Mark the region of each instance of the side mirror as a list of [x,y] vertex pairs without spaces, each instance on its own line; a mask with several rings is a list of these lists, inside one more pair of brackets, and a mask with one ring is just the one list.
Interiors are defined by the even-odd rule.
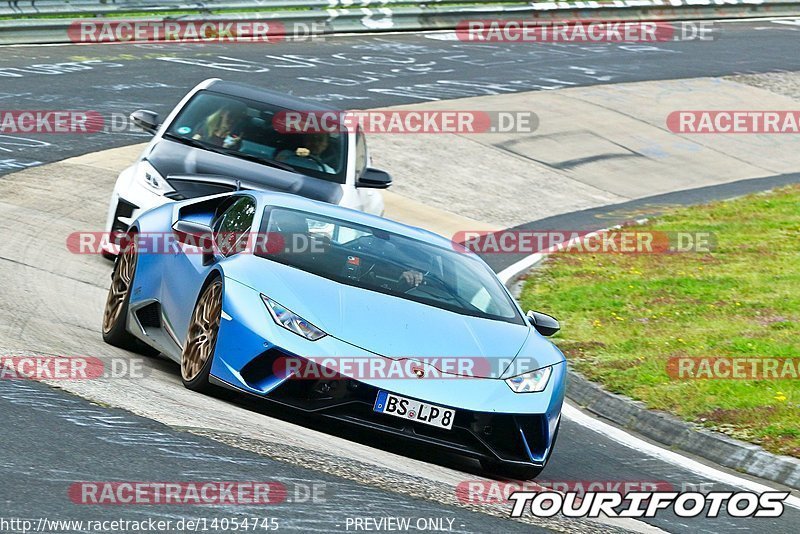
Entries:
[[204,224],[186,220],[177,220],[173,226],[173,230],[178,241],[184,244],[202,249],[203,261],[203,265],[207,265],[213,262],[214,258],[213,237],[213,233],[211,228]]
[[389,187],[392,183],[392,179],[388,172],[372,168],[367,168],[356,181],[356,187],[371,188],[384,189]]
[[560,330],[560,324],[554,317],[537,311],[529,311],[526,316],[531,325],[542,335],[548,337],[553,335]]
[[159,117],[157,113],[147,110],[137,110],[130,115],[130,119],[134,125],[148,133],[155,134],[159,126]]

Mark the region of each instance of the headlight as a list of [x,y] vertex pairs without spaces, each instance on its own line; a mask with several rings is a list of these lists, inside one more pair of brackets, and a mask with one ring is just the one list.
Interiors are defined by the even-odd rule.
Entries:
[[296,314],[266,296],[260,295],[274,321],[280,326],[311,341],[315,341],[327,335],[327,334]]
[[137,170],[137,175],[140,181],[149,189],[157,193],[162,195],[173,190],[168,183],[147,160],[144,160],[139,163]]
[[549,366],[504,380],[512,390],[516,393],[540,392],[544,390],[548,382],[552,372],[552,366]]

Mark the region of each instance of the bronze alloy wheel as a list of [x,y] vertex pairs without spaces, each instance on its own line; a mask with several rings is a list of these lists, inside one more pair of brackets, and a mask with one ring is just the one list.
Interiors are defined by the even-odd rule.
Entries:
[[205,288],[194,309],[188,331],[186,343],[182,353],[181,362],[181,371],[183,379],[188,382],[194,380],[200,373],[214,352],[221,317],[222,305],[222,281],[218,279]]
[[112,282],[109,291],[103,317],[103,330],[104,334],[108,334],[116,325],[125,306],[136,269],[137,255],[135,241],[134,239],[129,246],[125,248],[120,257],[112,275]]

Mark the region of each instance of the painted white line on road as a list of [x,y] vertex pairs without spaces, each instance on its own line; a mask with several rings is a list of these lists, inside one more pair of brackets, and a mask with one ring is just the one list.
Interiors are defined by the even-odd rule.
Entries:
[[543,260],[546,255],[543,253],[536,253],[522,259],[503,270],[497,274],[498,277],[503,284],[507,284],[509,280],[518,274],[531,268]]
[[[625,446],[704,477],[718,482],[750,491],[760,493],[777,490],[769,486],[730,474],[720,470],[643,440],[625,431],[586,414],[571,404],[565,403],[562,409],[562,414],[570,420],[582,426],[598,433]],[[783,503],[794,508],[800,509],[800,498],[790,495]]]
[[[496,274],[503,284],[506,286],[511,279],[534,266],[540,262],[549,254],[556,253],[561,250],[569,247],[581,241],[591,238],[604,232],[621,229],[623,225],[616,225],[611,227],[586,233],[585,235],[575,237],[565,242],[554,245],[542,252],[533,254],[518,261]],[[644,224],[649,220],[646,218],[642,218],[634,221],[638,226]]]

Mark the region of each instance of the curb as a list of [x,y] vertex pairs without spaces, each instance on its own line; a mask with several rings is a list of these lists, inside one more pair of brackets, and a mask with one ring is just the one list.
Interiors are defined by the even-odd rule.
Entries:
[[[670,448],[690,453],[736,471],[782,484],[791,488],[800,490],[800,459],[768,452],[759,446],[732,438],[724,434],[706,429],[697,424],[684,421],[671,414],[648,409],[644,403],[623,395],[611,393],[598,384],[587,379],[573,369],[568,368],[567,397],[581,407],[595,415],[612,422],[620,427],[655,441]],[[507,274],[505,283],[515,300],[520,296],[527,273],[538,267],[546,256],[538,253],[531,263],[514,273]]]
[[588,380],[570,368],[566,395],[573,401],[590,412],[614,423],[619,426],[676,449],[693,454],[734,470],[785,485],[800,490],[800,460],[767,452],[760,446],[740,441],[723,434],[705,429],[698,425],[680,420],[671,414],[647,409],[644,403],[625,396],[608,392],[599,385]]

